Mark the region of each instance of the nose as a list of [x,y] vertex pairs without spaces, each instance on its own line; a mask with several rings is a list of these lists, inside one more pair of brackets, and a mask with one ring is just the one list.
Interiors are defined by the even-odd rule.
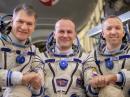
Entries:
[[66,30],[64,33],[64,37],[67,37],[68,36],[68,32]]
[[27,25],[28,24],[24,23],[21,25],[21,29],[25,30],[26,28],[27,30]]
[[111,34],[116,34],[117,32],[118,31],[114,28],[111,30]]

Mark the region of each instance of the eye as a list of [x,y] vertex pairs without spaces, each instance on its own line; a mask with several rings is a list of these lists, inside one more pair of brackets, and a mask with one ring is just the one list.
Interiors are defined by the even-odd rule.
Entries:
[[67,33],[70,34],[73,32],[70,30],[68,30]]
[[63,30],[59,30],[59,33],[63,34],[65,31]]
[[115,29],[120,30],[122,28],[120,26],[116,26]]
[[34,24],[30,22],[27,23],[28,26],[32,26]]
[[21,20],[18,20],[17,23],[22,24],[25,22]]
[[105,29],[107,30],[112,30],[112,27],[110,26]]

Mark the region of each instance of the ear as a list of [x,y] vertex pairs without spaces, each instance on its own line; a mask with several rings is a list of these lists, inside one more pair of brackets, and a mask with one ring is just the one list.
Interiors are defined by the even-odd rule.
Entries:
[[12,16],[10,25],[12,26],[13,24],[13,16]]
[[55,31],[51,32],[53,33],[53,36],[55,40]]
[[75,32],[74,34],[74,38],[75,40],[77,36],[77,32]]
[[123,38],[125,35],[125,31],[123,29]]
[[101,35],[101,37],[104,38],[104,32],[102,30]]
[[11,27],[13,24],[13,20],[11,20],[10,25]]
[[104,35],[104,33],[102,31],[100,34],[100,38],[104,40],[105,40]]

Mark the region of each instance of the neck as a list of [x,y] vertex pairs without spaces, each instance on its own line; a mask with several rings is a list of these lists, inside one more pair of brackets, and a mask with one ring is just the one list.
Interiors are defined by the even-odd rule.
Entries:
[[109,49],[109,52],[112,52],[117,50],[120,49],[121,45],[115,45],[107,44],[106,47],[108,51]]
[[13,34],[14,33],[10,33],[9,36],[11,39],[8,40],[11,41],[14,43],[22,45],[25,45],[26,41],[25,39],[25,41],[21,41],[16,38]]
[[56,50],[57,53],[62,54],[69,54],[73,53],[73,52],[72,48],[66,48],[68,49],[62,48],[60,48],[56,46],[55,50]]
[[62,52],[68,51],[70,48],[58,47],[58,49]]

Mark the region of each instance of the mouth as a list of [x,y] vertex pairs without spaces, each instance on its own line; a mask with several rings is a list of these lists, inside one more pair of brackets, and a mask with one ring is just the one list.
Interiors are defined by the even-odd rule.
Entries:
[[117,37],[109,37],[112,38],[119,38]]
[[68,43],[70,41],[66,40],[61,40],[62,43]]
[[19,33],[28,34],[28,32],[22,31],[18,31]]
[[71,41],[67,38],[61,38],[61,41]]
[[118,36],[110,36],[110,38],[118,38]]

